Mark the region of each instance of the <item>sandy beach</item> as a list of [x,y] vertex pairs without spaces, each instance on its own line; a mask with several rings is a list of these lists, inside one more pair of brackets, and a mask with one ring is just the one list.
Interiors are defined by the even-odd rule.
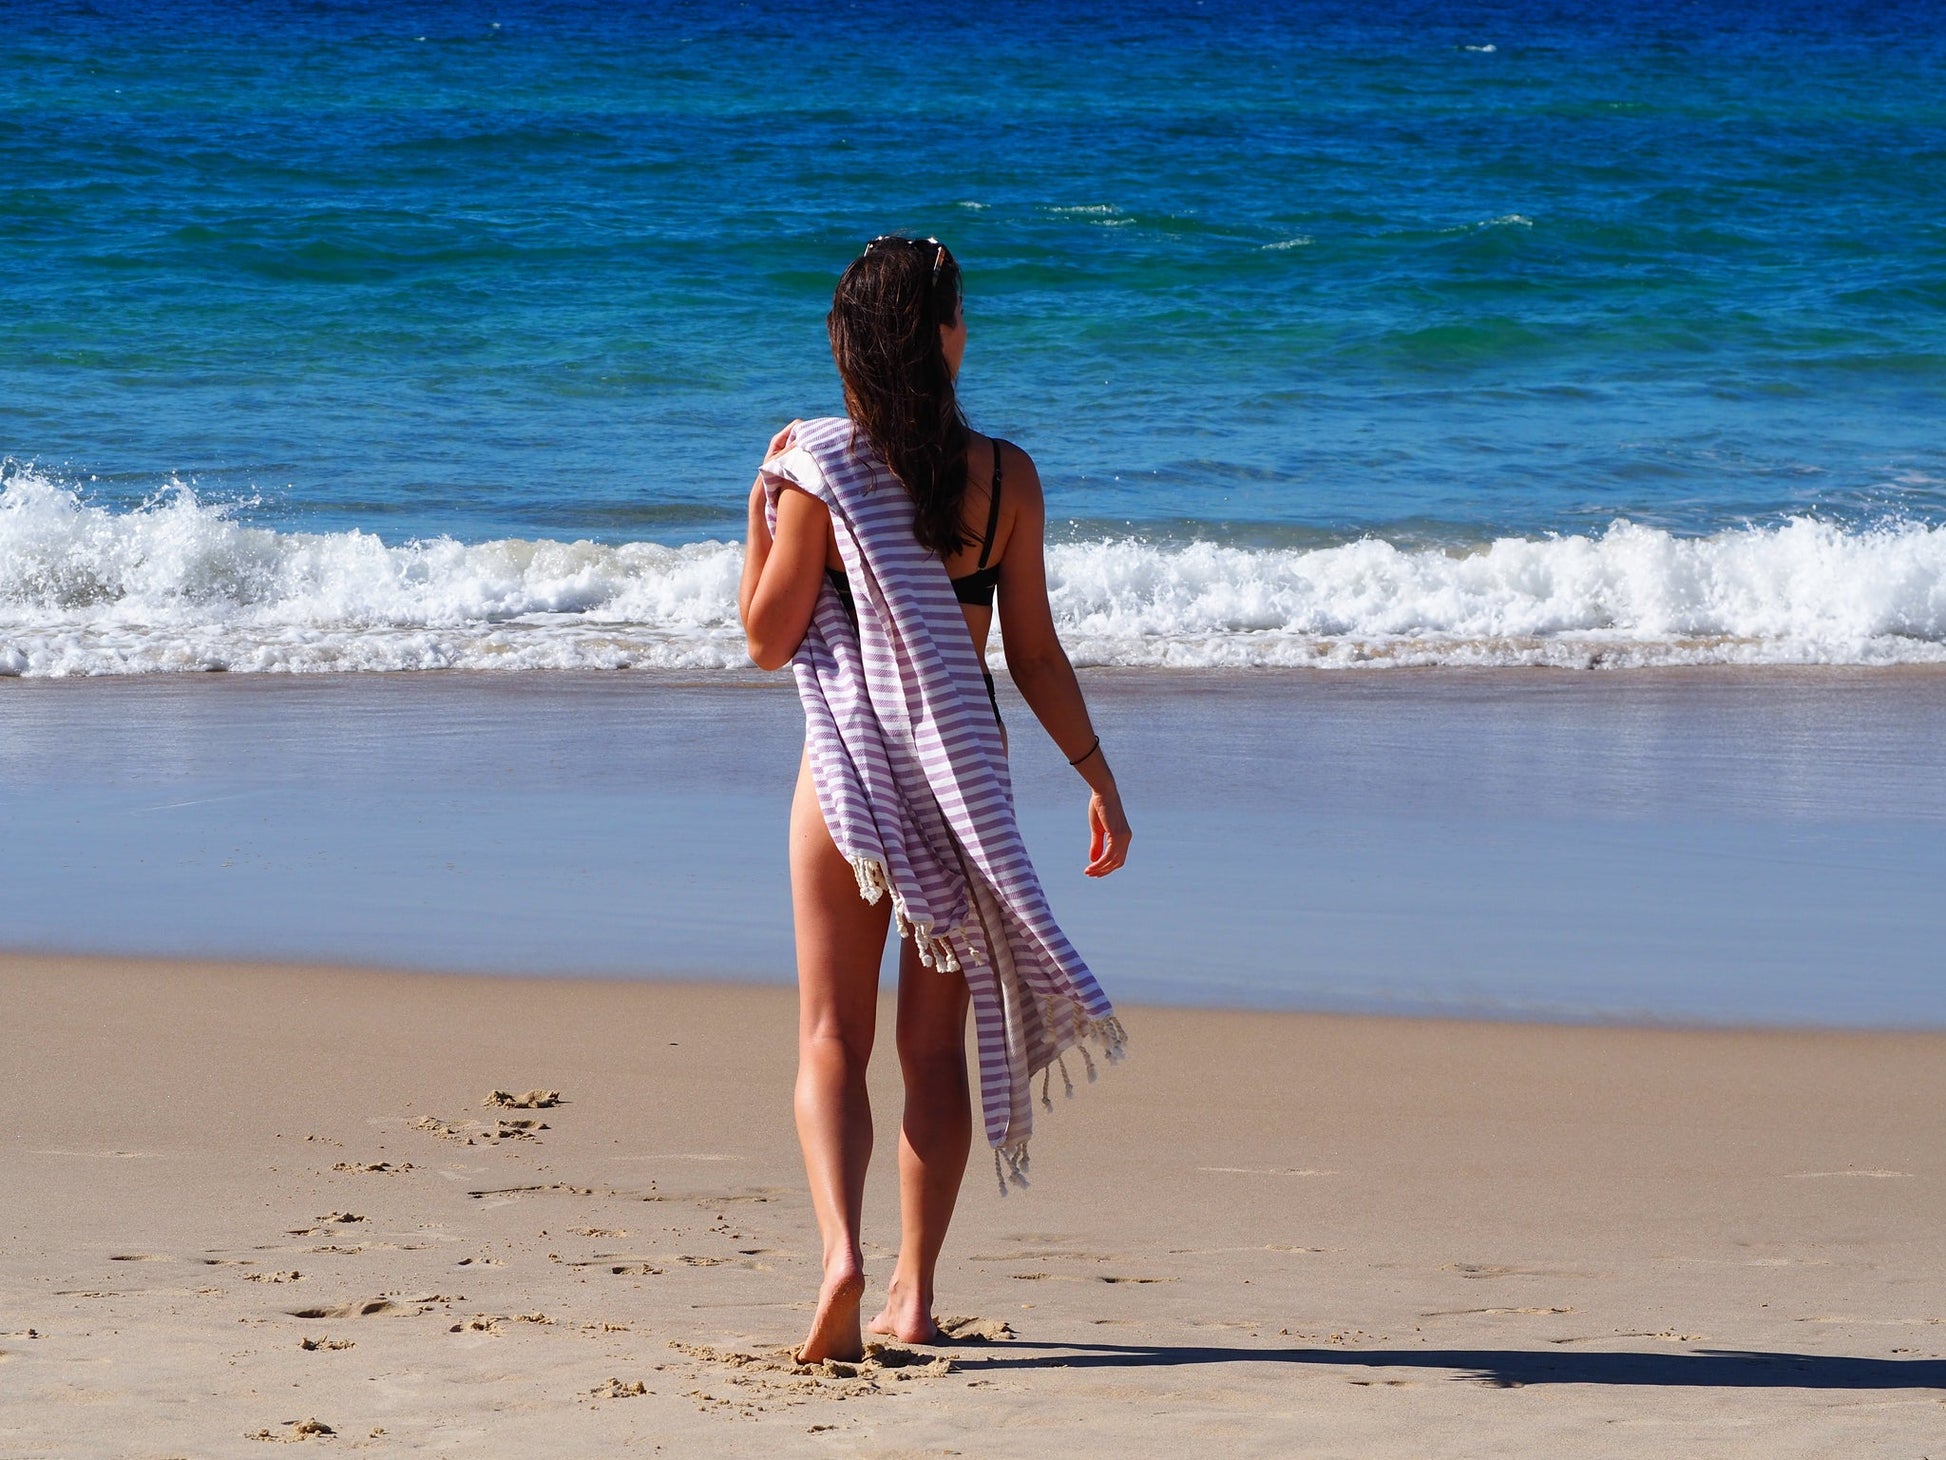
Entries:
[[[815,1282],[815,1237],[788,1115],[794,999],[778,988],[384,974],[307,968],[11,956],[0,960],[0,1076],[11,1096],[0,1186],[0,1455],[254,1456],[264,1443],[455,1455],[1100,1454],[1920,1456],[1946,1432],[1945,1034],[1706,1032],[1131,1008],[1132,1058],[1040,1119],[1032,1190],[1002,1198],[976,1165],[942,1269],[942,1315],[964,1318],[965,1342],[933,1351],[888,1350],[858,1370],[795,1371],[780,1351],[799,1337]],[[882,1281],[895,1228],[889,1161],[880,1161],[870,1199],[867,1254]],[[875,1096],[883,1153],[898,1107],[888,1058]],[[494,1094],[558,1093],[558,1104],[491,1105]]]

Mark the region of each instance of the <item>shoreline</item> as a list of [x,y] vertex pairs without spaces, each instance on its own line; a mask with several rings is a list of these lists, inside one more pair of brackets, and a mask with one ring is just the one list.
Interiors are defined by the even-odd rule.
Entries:
[[[777,1356],[807,1321],[818,1248],[788,1114],[795,1003],[787,990],[0,957],[4,1064],[35,1103],[0,1149],[0,1221],[24,1237],[0,1253],[0,1442],[15,1454],[249,1455],[315,1417],[348,1449],[397,1452],[824,1454],[962,1448],[968,1425],[982,1427],[982,1453],[1026,1456],[1079,1438],[1129,1454],[1173,1454],[1226,1433],[1244,1453],[1377,1457],[1491,1451],[1511,1455],[1698,1453],[1755,1457],[1921,1450],[1946,1398],[1945,1317],[1926,1301],[1945,1275],[1944,1035],[1637,1030],[1130,1008],[1131,1058],[1036,1117],[1034,1187],[1001,1198],[974,1157],[942,1268],[941,1315],[973,1319],[967,1341],[842,1372],[795,1372]],[[890,1270],[896,1064],[884,1020],[871,1083],[880,1143],[866,1203],[871,1296]],[[510,1110],[482,1104],[491,1091],[559,1090],[559,1105]]]
[[[1076,664],[1077,676],[1106,685],[1162,687],[1206,683],[1432,681],[1530,683],[1574,682],[1639,684],[1681,680],[1820,681],[1838,678],[1946,680],[1946,662],[1858,663],[1517,664],[1502,665],[1394,663],[1375,660],[1356,664],[1179,666]],[[208,668],[56,675],[0,673],[0,694],[15,686],[189,684],[465,683],[491,685],[647,682],[671,689],[761,689],[776,686],[795,692],[788,669],[770,673],[749,666],[697,669],[650,665],[609,667],[422,667],[310,670],[239,670]],[[996,638],[991,666],[1005,683],[1004,654]]]
[[[1079,875],[1085,797],[1003,676],[1000,694],[1023,833],[1061,923],[1115,998],[1140,1003],[1726,1025],[1946,1027],[1936,950],[1946,938],[1946,785],[1935,769],[1946,720],[1939,679],[1885,671],[1669,671],[1610,676],[1450,670],[1411,675],[1085,673],[1083,680],[1138,831],[1136,858],[1105,882]],[[748,675],[735,684],[647,674],[448,674],[116,680],[0,692],[0,774],[11,818],[0,873],[14,894],[4,944],[55,951],[613,977],[689,974],[787,983],[793,967],[783,825],[801,745],[802,717],[790,678]]]
[[[472,984],[490,988],[531,983],[551,988],[592,990],[645,985],[699,998],[720,990],[795,995],[794,971],[771,977],[688,969],[670,974],[585,972],[535,973],[387,963],[146,954],[0,943],[0,969],[27,965],[109,971],[132,977],[165,977],[173,973],[197,972],[240,978],[264,973],[280,978],[320,977],[375,982],[406,980],[451,988]],[[1593,1014],[1565,1009],[1553,1016],[1535,1009],[1372,1007],[1113,999],[1117,1008],[1190,1016],[1284,1017],[1315,1021],[1373,1022],[1433,1029],[1446,1027],[1539,1030],[1638,1031],[1646,1034],[1771,1037],[1946,1038],[1946,1024],[1873,1024],[1683,1019],[1646,1014]],[[898,982],[897,966],[889,956],[880,971],[881,997],[889,999]],[[897,946],[888,933],[888,949]]]

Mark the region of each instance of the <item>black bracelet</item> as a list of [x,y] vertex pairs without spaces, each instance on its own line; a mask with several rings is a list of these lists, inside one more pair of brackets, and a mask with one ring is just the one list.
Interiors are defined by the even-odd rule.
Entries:
[[1082,756],[1069,760],[1069,764],[1073,767],[1077,767],[1097,753],[1100,749],[1100,736],[1097,735],[1092,745]]

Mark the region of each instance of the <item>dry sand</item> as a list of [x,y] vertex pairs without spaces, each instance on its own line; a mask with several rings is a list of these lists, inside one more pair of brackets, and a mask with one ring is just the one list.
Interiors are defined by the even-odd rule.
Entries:
[[[777,1352],[800,1337],[815,1284],[816,1242],[789,1119],[794,1001],[787,990],[428,976],[14,957],[1,959],[0,1455],[141,1457],[257,1455],[265,1444],[479,1456],[735,1455],[1922,1456],[1946,1451],[1946,1035],[1646,1031],[1131,1009],[1132,1059],[1040,1119],[1033,1191],[1002,1198],[976,1163],[942,1271],[942,1314],[967,1316],[970,1341],[934,1351],[890,1350],[857,1371],[796,1372]],[[882,1280],[895,1227],[889,1154],[898,1108],[885,1044],[868,1256]]]

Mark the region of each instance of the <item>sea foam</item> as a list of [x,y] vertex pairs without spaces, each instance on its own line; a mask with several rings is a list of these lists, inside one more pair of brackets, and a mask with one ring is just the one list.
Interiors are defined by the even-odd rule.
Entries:
[[[1887,664],[1946,661],[1946,528],[1906,522],[1856,528],[1805,517],[1691,538],[1620,520],[1598,535],[1500,539],[1463,548],[1403,548],[1373,537],[1322,548],[1264,548],[1126,539],[1060,543],[1049,548],[1049,589],[1062,638],[1077,664],[1204,668],[1425,665]],[[235,510],[176,487],[136,510],[114,511],[31,469],[14,471],[0,488],[0,674],[51,676],[194,670],[305,672],[423,669],[732,668],[747,665],[735,609],[741,545],[530,540],[386,542],[369,532],[281,532],[243,522]]]

